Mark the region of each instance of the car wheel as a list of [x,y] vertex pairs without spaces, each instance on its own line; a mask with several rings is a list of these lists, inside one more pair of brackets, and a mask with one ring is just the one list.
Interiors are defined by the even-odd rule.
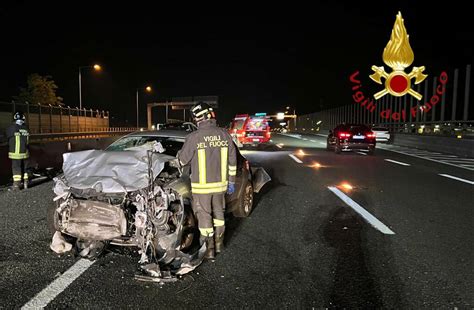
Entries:
[[190,248],[193,242],[194,238],[196,234],[197,223],[192,211],[187,208],[185,210],[185,217],[183,223],[180,248],[183,252],[184,251]]
[[58,222],[58,215],[56,211],[58,204],[56,203],[50,203],[47,208],[47,223],[48,229],[52,236],[56,231],[60,230],[59,229]]
[[233,215],[236,217],[248,217],[252,211],[253,207],[253,193],[254,195],[252,183],[248,180],[246,185],[244,189],[243,194],[239,199],[238,207],[233,211]]

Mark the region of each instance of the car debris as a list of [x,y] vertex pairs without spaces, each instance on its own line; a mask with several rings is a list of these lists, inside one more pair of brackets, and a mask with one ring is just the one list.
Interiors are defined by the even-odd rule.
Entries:
[[[67,241],[64,236],[75,238],[74,245],[78,255],[85,258],[96,259],[108,245],[131,246],[138,247],[140,256],[139,263],[144,274],[149,277],[159,278],[161,282],[167,282],[193,270],[202,262],[205,250],[205,245],[190,253],[192,243],[190,240],[193,227],[185,226],[193,215],[188,196],[179,194],[180,186],[178,176],[180,171],[168,163],[175,158],[161,153],[164,148],[160,145],[146,145],[132,151],[116,152],[93,150],[64,154],[63,175],[55,178],[54,192],[58,196],[54,198],[53,222],[55,231],[50,248],[57,253],[64,253],[73,249],[73,245]],[[136,278],[143,281],[144,275]]]

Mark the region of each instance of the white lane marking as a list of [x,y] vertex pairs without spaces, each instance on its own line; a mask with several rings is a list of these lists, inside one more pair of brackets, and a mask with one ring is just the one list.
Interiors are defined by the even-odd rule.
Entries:
[[326,145],[326,142],[319,142],[319,144],[324,145]]
[[325,137],[326,139],[327,135],[319,134],[318,134],[314,134],[318,136]]
[[317,143],[317,141],[313,140],[309,140],[310,142]]
[[357,152],[358,154],[367,155],[366,153],[362,152]]
[[57,278],[49,285],[39,293],[31,300],[20,309],[41,309],[45,307],[58,295],[63,291],[77,278],[92,265],[96,261],[92,261],[85,259],[81,259],[71,266],[67,271]]
[[293,154],[289,154],[289,158],[290,157],[295,161],[298,163],[301,163],[299,164],[303,163],[301,160],[294,155]]
[[389,159],[383,159],[386,161],[401,165],[406,166],[410,166],[410,164],[405,163]]
[[462,158],[447,158],[446,160],[450,162],[454,162],[467,163],[474,163],[474,159]]
[[360,215],[370,224],[375,228],[381,232],[385,234],[389,234],[394,235],[395,233],[389,228],[375,217],[367,211],[356,202],[346,195],[336,187],[327,187],[331,191]]
[[471,185],[474,185],[474,181],[471,181],[467,180],[457,177],[446,174],[438,174],[441,176],[449,178],[463,182],[467,183]]
[[307,141],[309,140],[306,138],[302,138],[302,140]]
[[474,169],[463,166],[452,164],[451,163],[438,160],[430,158],[419,156],[403,152],[390,149],[386,148],[383,149],[386,150],[397,153],[418,158],[427,160],[435,162],[452,166],[459,168],[470,170],[474,171]]
[[276,145],[276,146],[281,149],[283,147],[279,144]]

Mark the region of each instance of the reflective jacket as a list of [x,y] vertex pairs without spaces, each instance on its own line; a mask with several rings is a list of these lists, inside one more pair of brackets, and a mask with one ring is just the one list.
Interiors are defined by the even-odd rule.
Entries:
[[28,145],[29,143],[29,132],[27,127],[25,124],[21,125],[14,123],[6,129],[6,136],[8,140],[9,150],[8,155],[10,159],[25,159],[29,157]]
[[178,152],[177,156],[182,166],[191,163],[191,185],[193,194],[204,194],[221,193],[227,191],[228,182],[235,182],[237,163],[236,150],[232,138],[225,129],[216,126],[216,121],[212,119],[200,122],[197,130],[188,135],[182,149]]

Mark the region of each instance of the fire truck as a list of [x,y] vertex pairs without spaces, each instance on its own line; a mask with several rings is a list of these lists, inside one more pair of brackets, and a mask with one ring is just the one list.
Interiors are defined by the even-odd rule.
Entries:
[[265,113],[258,113],[254,115],[244,114],[236,115],[233,120],[230,127],[229,132],[240,144],[245,145],[256,145],[268,143],[270,141],[271,135],[269,120]]

